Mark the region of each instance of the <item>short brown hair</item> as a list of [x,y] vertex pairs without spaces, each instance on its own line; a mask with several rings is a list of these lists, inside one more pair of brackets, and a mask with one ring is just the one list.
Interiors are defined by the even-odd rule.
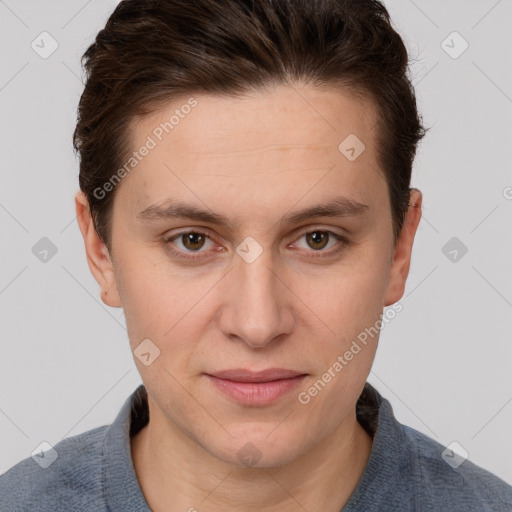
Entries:
[[391,25],[389,13],[381,2],[375,0],[122,0],[81,59],[86,71],[86,84],[79,103],[73,144],[80,157],[79,186],[88,199],[97,232],[111,252],[111,216],[115,190],[101,198],[95,194],[123,164],[130,153],[129,125],[136,118],[150,113],[173,99],[195,93],[234,95],[278,84],[289,84],[293,81],[320,85],[342,86],[373,100],[378,112],[378,159],[388,185],[395,243],[402,228],[409,200],[412,167],[417,145],[426,132],[417,111],[415,93],[408,76],[408,54],[401,38]]

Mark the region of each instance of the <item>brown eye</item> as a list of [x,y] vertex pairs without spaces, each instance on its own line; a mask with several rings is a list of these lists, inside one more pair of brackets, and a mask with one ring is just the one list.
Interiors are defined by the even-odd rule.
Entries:
[[187,258],[191,260],[194,258],[200,258],[207,257],[210,249],[215,245],[208,234],[200,231],[192,230],[187,231],[183,231],[172,236],[164,238],[164,242],[172,255],[182,258]]
[[203,234],[195,232],[188,232],[190,233],[185,233],[181,235],[181,240],[184,246],[187,250],[196,251],[202,248],[204,244],[206,238]]
[[302,254],[307,257],[315,259],[322,258],[331,258],[338,255],[340,253],[346,248],[350,246],[350,243],[347,238],[330,230],[314,229],[302,234],[294,245],[297,249],[302,249]]
[[320,250],[324,248],[327,244],[329,240],[329,233],[325,231],[314,231],[305,235],[307,240],[308,245],[313,249]]

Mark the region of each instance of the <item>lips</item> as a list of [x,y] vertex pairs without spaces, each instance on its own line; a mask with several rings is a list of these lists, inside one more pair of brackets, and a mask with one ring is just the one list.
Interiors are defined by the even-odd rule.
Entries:
[[258,372],[242,369],[237,369],[225,370],[209,374],[205,374],[206,378],[213,387],[231,400],[243,406],[258,407],[266,406],[271,404],[291,393],[303,380],[307,375],[294,370],[277,368],[273,368]]
[[235,369],[225,370],[208,374],[212,376],[221,379],[245,383],[261,383],[294,378],[305,374],[297,371],[287,369],[275,368],[271,368],[263,371],[255,372],[243,369]]

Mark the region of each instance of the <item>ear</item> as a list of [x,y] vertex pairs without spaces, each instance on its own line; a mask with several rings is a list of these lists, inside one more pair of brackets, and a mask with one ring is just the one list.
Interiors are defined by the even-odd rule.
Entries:
[[101,290],[101,298],[104,303],[112,307],[122,307],[121,301],[118,291],[111,257],[105,244],[96,232],[88,201],[84,193],[80,190],[75,197],[75,204],[78,223],[84,240],[87,259],[90,270],[96,280],[100,286]]
[[417,228],[421,219],[422,193],[417,189],[411,189],[410,196],[409,206],[406,217],[401,232],[397,241],[390,271],[390,277],[385,299],[385,306],[391,305],[397,302],[403,295],[410,267],[411,258],[413,243]]

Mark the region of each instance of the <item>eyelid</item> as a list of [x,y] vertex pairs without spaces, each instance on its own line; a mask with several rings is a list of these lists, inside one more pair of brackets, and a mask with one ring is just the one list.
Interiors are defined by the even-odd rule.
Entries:
[[317,225],[313,225],[303,226],[297,229],[293,236],[294,240],[307,234],[317,231],[331,233],[338,236],[343,237],[348,233],[340,227],[336,228],[333,226],[327,226],[319,224]]

